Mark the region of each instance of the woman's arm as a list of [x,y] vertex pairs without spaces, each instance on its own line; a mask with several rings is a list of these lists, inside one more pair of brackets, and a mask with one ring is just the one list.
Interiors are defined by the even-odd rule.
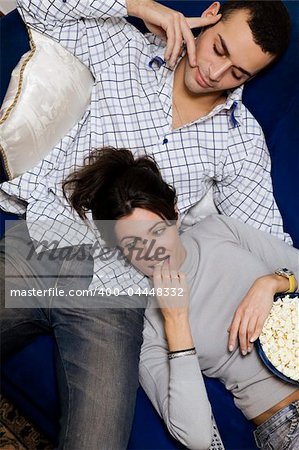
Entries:
[[164,328],[168,346],[168,352],[177,351],[192,348],[194,347],[189,321],[189,296],[188,287],[185,274],[179,271],[170,270],[168,260],[162,265],[156,265],[154,272],[153,279],[156,298],[157,298],[164,321]]
[[219,221],[219,232],[222,227],[224,233],[230,232],[235,242],[254,255],[258,261],[262,261],[269,270],[269,274],[258,278],[253,284],[241,302],[236,311],[229,329],[229,338],[228,345],[230,350],[235,347],[238,337],[240,342],[240,350],[245,354],[253,349],[252,343],[257,339],[260,334],[265,321],[268,316],[273,302],[273,298],[276,293],[286,292],[289,288],[289,283],[288,279],[275,274],[275,270],[282,267],[286,267],[293,272],[297,280],[299,280],[299,250],[286,244],[281,240],[273,236],[266,232],[260,231],[233,218],[221,216],[213,216],[207,220],[207,226],[209,226],[208,220]]
[[[194,347],[188,316],[188,293],[186,281],[184,274],[171,271],[166,264],[165,267],[157,267],[154,274],[154,286],[160,309],[148,309],[145,323],[144,340],[141,353],[140,374],[141,383],[155,407],[163,418],[172,435],[190,449],[209,449],[212,443],[217,445],[218,449],[224,448],[212,415],[211,408],[207,395],[197,356],[194,352],[171,353]],[[169,353],[176,356],[169,359]]]
[[231,324],[229,328],[229,336],[228,347],[230,351],[233,351],[239,338],[240,350],[244,356],[252,350],[254,341],[258,338],[262,330],[264,324],[270,312],[273,302],[273,298],[276,293],[281,293],[286,292],[289,288],[289,279],[274,274],[270,274],[259,278],[255,281],[245,296],[236,310]]

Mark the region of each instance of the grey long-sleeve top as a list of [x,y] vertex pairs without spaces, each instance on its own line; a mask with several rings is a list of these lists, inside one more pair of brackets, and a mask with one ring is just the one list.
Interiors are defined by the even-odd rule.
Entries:
[[184,233],[181,237],[188,256],[180,269],[186,273],[190,289],[190,322],[193,338],[197,351],[197,355],[168,360],[167,353],[167,344],[164,332],[162,316],[154,299],[147,310],[144,331],[144,341],[141,352],[140,371],[140,380],[142,385],[155,407],[166,423],[170,432],[189,448],[199,449],[206,448],[204,443],[211,439],[211,410],[201,373],[211,377],[219,378],[233,395],[235,403],[248,419],[252,419],[270,408],[292,393],[295,388],[272,375],[259,359],[255,349],[244,357],[237,347],[231,354],[228,350],[228,329],[236,309],[252,284],[259,277],[273,272],[280,267],[287,267],[295,273],[297,280],[299,279],[299,251],[274,237],[231,218],[219,215],[212,215]]

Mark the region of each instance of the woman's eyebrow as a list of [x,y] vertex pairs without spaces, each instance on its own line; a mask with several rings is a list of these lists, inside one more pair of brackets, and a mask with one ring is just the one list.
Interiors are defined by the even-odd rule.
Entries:
[[[130,236],[125,236],[121,239],[120,243],[124,241],[125,239],[129,239],[142,240],[142,238],[137,236],[135,236],[131,235],[133,236],[128,235]],[[160,221],[153,224],[155,225],[153,225],[147,230],[150,232],[157,226],[161,224],[165,224],[165,221],[163,220]]]
[[141,237],[133,236],[125,236],[121,239],[120,243],[127,239],[139,240],[143,239]]
[[165,224],[165,221],[163,220],[160,221],[155,223],[149,230],[151,232],[156,226],[161,224]]

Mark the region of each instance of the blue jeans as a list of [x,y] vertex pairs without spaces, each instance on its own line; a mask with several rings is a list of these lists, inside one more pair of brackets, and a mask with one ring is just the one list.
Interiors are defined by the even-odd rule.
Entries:
[[258,447],[264,450],[299,450],[299,401],[295,401],[278,412],[265,422],[259,426],[257,428],[254,432],[255,439]]
[[[61,407],[60,432],[58,449],[77,450],[125,449],[129,438],[134,411],[136,391],[138,386],[138,370],[139,356],[142,339],[144,305],[141,299],[122,297],[97,298],[94,304],[85,306],[84,299],[71,297],[71,304],[61,304],[61,299],[56,296],[19,298],[20,303],[19,307],[8,308],[3,306],[5,294],[12,288],[25,289],[54,287],[66,289],[86,289],[89,285],[93,272],[93,260],[87,250],[83,259],[77,248],[73,246],[67,258],[53,257],[53,252],[45,252],[42,259],[33,251],[27,228],[23,222],[7,231],[5,242],[0,242],[1,298],[1,309],[0,316],[2,357],[6,357],[28,344],[38,335],[51,332],[56,342],[55,360]],[[7,303],[11,300],[6,296]]]

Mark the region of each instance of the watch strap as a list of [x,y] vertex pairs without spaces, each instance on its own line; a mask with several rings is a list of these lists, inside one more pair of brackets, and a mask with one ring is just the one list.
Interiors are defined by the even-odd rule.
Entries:
[[297,281],[295,276],[294,273],[286,268],[280,268],[275,271],[275,274],[287,278],[289,281],[289,289],[284,293],[292,293],[296,291],[298,284],[297,286]]
[[289,277],[289,284],[290,282],[289,290],[285,293],[292,293],[296,291],[297,287],[297,281],[295,276],[294,274]]

